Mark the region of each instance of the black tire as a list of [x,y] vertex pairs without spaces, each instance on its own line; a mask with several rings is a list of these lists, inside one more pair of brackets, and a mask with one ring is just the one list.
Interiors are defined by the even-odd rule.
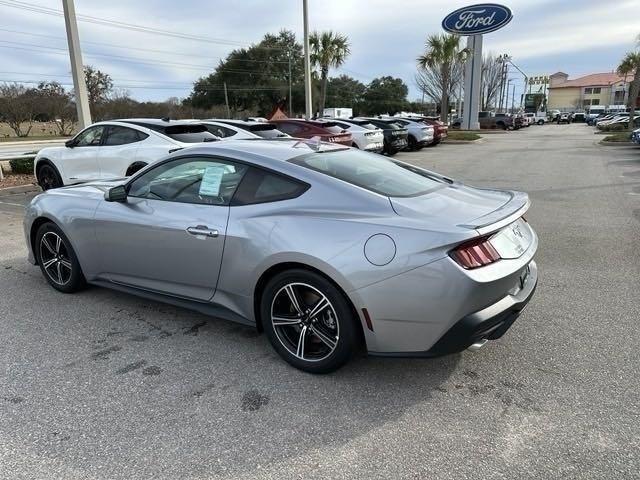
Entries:
[[394,148],[389,144],[387,140],[384,140],[384,142],[383,153],[389,156],[391,156],[395,155],[398,151],[398,150]]
[[507,126],[506,125],[504,122],[498,122],[497,125],[497,127],[503,130],[507,130]]
[[407,150],[409,151],[413,151],[418,150],[417,140],[416,140],[414,136],[410,135],[408,137],[408,143]]
[[62,187],[63,186],[63,182],[57,170],[54,166],[47,162],[46,162],[38,166],[36,174],[37,182],[41,187],[45,191],[50,189]]
[[147,163],[141,162],[135,162],[129,166],[125,174],[127,177],[131,176],[143,168],[147,166]]
[[[34,245],[34,253],[44,277],[53,288],[64,293],[73,293],[87,285],[76,255],[68,239],[57,225],[51,222],[47,222],[40,226],[37,232]],[[45,266],[50,262],[50,266]]]
[[[260,308],[260,312],[263,328],[273,347],[283,359],[296,368],[307,372],[320,374],[334,371],[346,363],[357,349],[359,342],[359,330],[351,309],[342,292],[331,282],[319,274],[301,269],[292,269],[278,274],[269,281],[262,292]],[[324,301],[328,303],[317,315],[309,316],[315,306]],[[291,300],[292,291],[300,308],[296,308]]]
[[538,120],[537,124],[539,125],[543,125],[544,124],[544,120]]

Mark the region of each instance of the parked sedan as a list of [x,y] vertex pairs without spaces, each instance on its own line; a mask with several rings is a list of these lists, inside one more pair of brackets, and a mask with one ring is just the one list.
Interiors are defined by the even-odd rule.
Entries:
[[363,347],[372,355],[435,356],[477,348],[504,335],[534,294],[538,272],[533,259],[539,240],[523,216],[530,204],[527,194],[466,186],[451,179],[414,166],[360,150],[332,144],[285,139],[280,141],[252,140],[221,142],[182,149],[126,179],[92,183],[44,192],[33,199],[25,214],[24,229],[30,262],[38,264],[47,282],[58,291],[72,293],[89,283],[188,308],[249,325],[265,332],[276,351],[291,365],[310,372],[329,372],[339,367]]
[[423,123],[422,122],[394,117],[381,117],[381,118],[393,121],[398,124],[407,129],[408,133],[408,143],[407,150],[412,151],[421,149],[432,143],[434,139],[434,127]]
[[44,190],[93,180],[119,178],[131,175],[145,166],[160,159],[173,150],[179,149],[191,144],[218,140],[203,124],[188,120],[182,121],[147,119],[123,119],[123,120],[99,122],[85,128],[61,147],[51,147],[40,150],[34,161],[34,173],[38,183]]
[[367,121],[349,120],[334,118],[327,119],[323,118],[317,120],[323,123],[327,122],[334,123],[340,128],[351,133],[353,142],[352,146],[360,149],[377,153],[382,153],[384,146],[384,135],[382,130]]
[[[254,137],[265,138],[263,139],[282,138],[290,137],[287,134],[279,130],[276,125],[267,121],[236,120],[226,119],[210,119],[219,125],[226,127],[239,134],[243,131]],[[238,139],[243,137],[237,137],[229,131],[227,136],[224,137]]]
[[444,139],[448,136],[448,126],[443,122],[436,118],[423,116],[400,116],[402,115],[394,117],[414,121],[419,121],[434,128],[434,139],[431,145],[434,146],[440,143]]
[[390,119],[389,120],[385,120],[377,118],[370,118],[362,117],[354,119],[360,121],[364,120],[383,130],[384,140],[384,145],[383,152],[388,155],[394,155],[408,146],[408,130],[398,123]]
[[281,120],[272,120],[271,123],[275,124],[279,130],[293,137],[307,139],[317,138],[322,141],[350,146],[352,145],[353,139],[351,134],[333,122],[322,122],[310,120],[296,119],[283,119]]
[[636,144],[639,144],[640,146],[640,128],[634,130],[631,135],[631,141]]

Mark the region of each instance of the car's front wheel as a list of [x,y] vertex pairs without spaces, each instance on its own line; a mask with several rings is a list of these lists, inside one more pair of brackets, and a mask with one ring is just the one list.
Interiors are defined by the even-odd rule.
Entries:
[[347,362],[358,344],[358,327],[351,309],[345,297],[337,287],[321,275],[309,271],[296,269],[283,272],[273,277],[267,284],[262,294],[260,313],[263,327],[272,345],[282,358],[295,367],[311,373],[327,373],[335,370]]
[[53,166],[48,163],[45,163],[37,169],[37,173],[36,175],[37,181],[43,190],[48,190],[50,189],[62,187],[63,185],[62,179],[57,171]]
[[48,222],[39,227],[36,235],[34,252],[41,270],[49,284],[58,291],[65,293],[71,293],[79,290],[85,286],[85,280],[75,253],[68,239],[56,224]]

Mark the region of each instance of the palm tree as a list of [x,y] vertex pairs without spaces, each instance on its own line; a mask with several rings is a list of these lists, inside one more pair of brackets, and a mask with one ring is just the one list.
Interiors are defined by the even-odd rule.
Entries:
[[347,36],[329,30],[319,33],[314,31],[309,37],[310,51],[310,57],[312,65],[319,68],[320,72],[320,79],[321,87],[319,107],[320,114],[324,109],[326,101],[326,96],[328,77],[330,68],[338,68],[345,62],[346,58],[350,53],[350,47]]
[[[635,109],[640,89],[640,51],[637,50],[632,52],[627,53],[617,68],[617,73],[622,76],[633,74],[633,79],[630,84],[628,101],[630,107],[629,124],[629,129],[630,131],[635,129],[634,117]],[[638,44],[640,47],[640,34],[638,37]]]
[[460,49],[460,36],[449,34],[437,34],[428,36],[427,40],[425,45],[426,49],[424,54],[418,57],[417,61],[420,68],[437,68],[440,70],[441,92],[442,90],[440,102],[441,110],[440,117],[442,121],[446,122],[448,113],[449,95],[453,82],[452,73],[456,65],[465,61],[470,52],[467,48]]

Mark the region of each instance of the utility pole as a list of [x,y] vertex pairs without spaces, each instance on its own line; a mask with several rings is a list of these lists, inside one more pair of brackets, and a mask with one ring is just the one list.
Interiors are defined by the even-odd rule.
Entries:
[[289,91],[289,95],[288,93],[289,101],[289,117],[291,117],[293,113],[292,100],[292,73],[291,54],[291,50],[289,50],[288,55],[288,69]]
[[305,114],[307,119],[312,118],[312,102],[311,79],[310,54],[309,39],[308,12],[308,0],[303,0],[303,17],[304,39],[304,55],[305,81],[304,79],[305,87]]
[[225,101],[227,113],[227,118],[231,118],[230,111],[229,103],[228,98],[227,87],[226,82],[223,82],[224,90]]
[[84,72],[77,24],[74,4],[72,0],[62,0],[64,13],[71,67],[73,79],[78,120],[81,129],[88,126],[92,123]]

